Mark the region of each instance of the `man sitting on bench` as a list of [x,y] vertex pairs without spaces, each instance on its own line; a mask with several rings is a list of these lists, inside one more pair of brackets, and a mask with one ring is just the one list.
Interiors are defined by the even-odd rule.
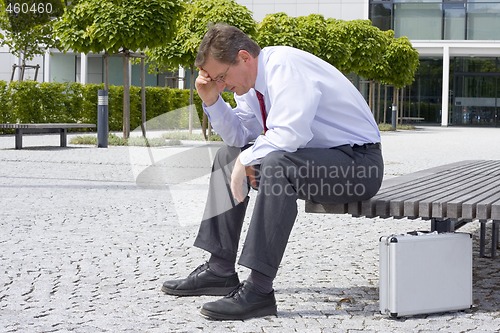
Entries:
[[[200,266],[185,279],[166,281],[161,289],[168,294],[182,296],[213,295],[229,295],[217,301],[206,303],[200,312],[208,318],[222,320],[237,320],[277,314],[273,283],[297,215],[297,199],[336,203],[364,200],[376,194],[383,179],[383,161],[380,146],[380,133],[368,106],[359,91],[334,67],[311,54],[289,47],[279,46],[262,49],[241,31],[231,26],[217,24],[210,29],[201,43],[196,61],[200,71],[196,81],[196,87],[210,121],[227,145],[219,150],[215,158],[205,213],[194,245],[208,251],[211,255],[207,263]],[[247,174],[258,192],[246,240],[238,263],[251,269],[248,279],[240,284],[235,268],[239,240],[248,200]],[[234,91],[237,107],[233,109],[221,99],[220,93],[225,89]]]

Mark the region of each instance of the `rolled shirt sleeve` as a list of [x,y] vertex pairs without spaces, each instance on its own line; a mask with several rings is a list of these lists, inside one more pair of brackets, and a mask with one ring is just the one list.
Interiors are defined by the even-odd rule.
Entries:
[[204,111],[206,114],[213,127],[227,145],[238,147],[242,147],[252,141],[262,132],[262,126],[257,119],[254,111],[246,104],[246,99],[235,95],[235,100],[238,106],[234,109],[219,96],[217,102],[210,106],[203,105]]

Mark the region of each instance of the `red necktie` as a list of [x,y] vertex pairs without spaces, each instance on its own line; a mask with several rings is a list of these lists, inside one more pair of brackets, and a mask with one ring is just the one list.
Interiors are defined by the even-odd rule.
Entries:
[[264,134],[268,129],[266,125],[266,119],[267,117],[265,104],[264,100],[264,96],[258,91],[256,91],[257,98],[258,98],[261,111],[262,121],[263,119]]

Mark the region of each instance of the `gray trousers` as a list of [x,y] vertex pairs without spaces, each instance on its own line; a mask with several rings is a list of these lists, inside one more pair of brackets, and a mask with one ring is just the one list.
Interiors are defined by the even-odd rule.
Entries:
[[[292,153],[279,151],[268,154],[261,162],[258,177],[260,182],[255,204],[245,242],[238,263],[273,278],[275,277],[297,215],[297,199],[308,200],[319,203],[345,203],[369,199],[377,193],[383,178],[383,161],[381,149],[370,149],[363,146],[356,148],[346,145],[329,149],[311,148],[301,149]],[[230,191],[230,179],[235,160],[242,148],[223,146],[217,153],[213,164],[207,203],[203,219],[194,245],[226,260],[236,262],[239,241],[248,202],[248,196],[243,203],[236,203]]]

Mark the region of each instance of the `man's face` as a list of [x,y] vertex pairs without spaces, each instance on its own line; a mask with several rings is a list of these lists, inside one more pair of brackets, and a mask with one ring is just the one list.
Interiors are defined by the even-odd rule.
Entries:
[[209,75],[212,80],[217,84],[221,91],[225,89],[229,90],[239,95],[247,93],[250,89],[254,87],[256,74],[255,76],[252,70],[251,61],[248,61],[247,54],[244,50],[240,52],[233,63],[229,64],[222,63],[209,57],[203,68]]

